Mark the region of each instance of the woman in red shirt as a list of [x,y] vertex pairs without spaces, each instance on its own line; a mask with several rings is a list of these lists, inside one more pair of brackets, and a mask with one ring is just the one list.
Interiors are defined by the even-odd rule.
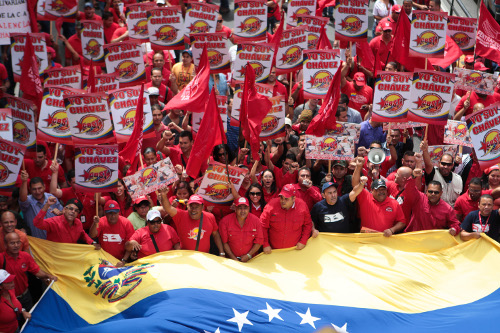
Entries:
[[191,189],[190,185],[186,181],[182,181],[176,186],[175,191],[174,190],[175,195],[170,197],[169,200],[172,206],[179,209],[186,210],[187,210],[187,202],[190,196],[194,194]]
[[13,333],[17,331],[18,325],[18,316],[22,316],[25,320],[31,318],[31,314],[23,309],[21,303],[17,299],[14,291],[15,287],[14,280],[16,275],[9,274],[6,270],[0,269],[0,332]]
[[119,203],[120,209],[120,215],[129,217],[128,216],[133,213],[133,202],[131,197],[127,190],[127,189],[123,180],[119,178],[118,183],[117,192],[111,192],[109,196],[103,196],[100,200],[100,204],[103,205],[109,200],[114,200]]
[[246,197],[249,201],[250,205],[250,212],[259,218],[266,204],[263,193],[263,189],[261,185],[257,183],[253,183],[255,184],[250,185],[246,193]]
[[271,170],[267,169],[262,173],[261,182],[263,190],[265,203],[266,202],[267,204],[271,199],[276,198],[277,198],[280,191],[276,183],[276,178],[274,174]]

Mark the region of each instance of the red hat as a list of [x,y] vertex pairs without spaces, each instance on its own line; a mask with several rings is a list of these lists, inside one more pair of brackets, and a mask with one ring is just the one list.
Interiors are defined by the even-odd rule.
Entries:
[[484,174],[489,175],[492,171],[496,170],[500,170],[499,166],[497,165],[493,165],[495,166],[492,166],[488,168],[487,167],[484,171],[483,170]]
[[237,207],[241,205],[249,206],[249,204],[248,199],[244,197],[240,197],[235,203],[236,208]]
[[401,11],[401,6],[397,4],[396,4],[392,6],[391,11],[393,12],[400,13]]
[[376,27],[376,32],[378,32],[382,33],[382,28],[381,24],[378,24]]
[[279,192],[279,196],[284,196],[285,198],[289,198],[295,196],[296,194],[294,186],[292,184],[288,184],[284,186],[283,187],[280,193]]
[[104,208],[104,212],[107,213],[112,213],[112,212],[116,213],[120,212],[120,208],[118,203],[116,201],[112,200],[108,200],[105,204]]
[[366,82],[366,81],[364,73],[360,72],[358,72],[354,74],[353,79],[356,84],[357,85],[363,87],[361,86],[365,86]]
[[382,24],[382,29],[383,31],[390,30],[392,31],[393,29],[393,27],[391,23],[389,22],[384,22],[383,26]]
[[54,58],[56,57],[56,51],[54,50],[55,49],[49,46],[47,46],[46,49],[47,49],[47,53],[50,53],[53,59]]
[[6,270],[0,269],[0,284],[7,283],[11,282],[15,280],[15,275],[11,274],[9,274]]
[[474,70],[484,71],[490,69],[486,67],[485,67],[484,63],[480,62],[476,62],[474,65]]
[[473,63],[474,61],[474,57],[473,55],[469,55],[465,57],[464,62],[467,63]]
[[204,202],[202,197],[198,195],[193,195],[189,198],[188,203],[189,204],[194,203],[203,204]]
[[134,204],[136,205],[142,202],[143,201],[148,201],[149,204],[149,201],[147,197],[145,196],[140,196],[134,200]]

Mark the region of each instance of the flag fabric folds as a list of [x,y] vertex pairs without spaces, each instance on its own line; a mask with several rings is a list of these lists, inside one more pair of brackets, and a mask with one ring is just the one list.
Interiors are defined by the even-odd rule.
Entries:
[[[411,24],[407,15],[403,9],[400,13],[399,18],[395,26],[395,31],[392,43],[391,52],[395,60],[406,67],[411,67],[409,59],[409,49],[411,28]],[[385,63],[388,59],[381,59],[381,61]]]
[[30,237],[30,247],[41,269],[59,277],[34,311],[24,333],[67,332],[80,333],[91,332],[313,332],[324,327],[345,327],[343,332],[497,332],[500,309],[500,269],[497,264],[500,260],[500,247],[484,233],[480,239],[464,242],[443,230],[401,234],[387,239],[380,234],[321,234],[299,252],[293,248],[273,251],[271,255],[262,254],[245,263],[193,251],[181,250],[164,252],[138,260],[135,264],[119,268],[112,265],[119,260],[88,245],[55,243]]
[[40,111],[43,91],[42,84],[39,74],[39,70],[34,48],[32,41],[29,35],[30,34],[26,34],[25,53],[22,60],[21,65],[21,71],[23,80],[20,81],[20,89],[23,93],[22,97],[31,101],[36,105],[38,109],[38,114]]
[[320,36],[317,45],[317,50],[329,50],[333,49],[333,48],[330,42],[326,33],[326,28],[324,27],[322,27],[320,31]]
[[478,56],[484,57],[494,61],[500,64],[500,26],[492,16],[485,5],[483,0],[480,5],[480,10],[476,40],[475,53]]
[[446,38],[446,42],[445,46],[444,57],[438,58],[428,58],[428,60],[432,65],[437,66],[444,68],[448,67],[450,65],[462,56],[463,52],[453,39],[447,35]]

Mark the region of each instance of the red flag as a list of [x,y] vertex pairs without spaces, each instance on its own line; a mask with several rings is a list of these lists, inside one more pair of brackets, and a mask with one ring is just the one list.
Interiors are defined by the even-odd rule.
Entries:
[[323,26],[320,31],[320,36],[317,45],[317,50],[329,50],[333,49],[332,45],[331,45],[330,41],[327,36],[325,27]]
[[56,30],[58,34],[58,35],[62,35],[61,30],[62,26],[64,22],[63,21],[63,17],[58,17],[60,18],[56,19],[55,24]]
[[492,60],[500,64],[500,26],[491,15],[483,2],[481,2],[480,9],[480,14],[478,24],[477,34],[476,38],[475,55],[483,57]]
[[31,32],[33,33],[37,33],[38,31],[37,18],[37,14],[36,10],[37,6],[37,0],[27,0],[27,3],[26,1],[30,22]]
[[240,121],[242,134],[244,137],[250,144],[253,160],[259,160],[260,141],[259,137],[262,129],[262,121],[272,107],[271,101],[266,97],[257,93],[255,86],[255,72],[252,66],[247,62],[246,69],[243,93],[240,110]]
[[326,7],[336,6],[335,5],[335,0],[318,0],[317,5],[316,16],[322,16],[323,9]]
[[133,131],[129,139],[124,148],[120,151],[119,156],[123,158],[123,160],[128,161],[131,165],[130,170],[137,171],[137,164],[139,161],[139,155],[141,155],[143,138],[144,116],[143,106],[144,102],[144,84],[142,84],[139,98],[137,104]]
[[[411,67],[409,59],[409,50],[410,38],[411,24],[406,13],[402,10],[400,14],[399,18],[395,27],[395,32],[392,43],[391,52],[395,60],[406,67]],[[381,59],[381,61],[385,63],[388,59]]]
[[451,64],[461,57],[464,54],[460,48],[452,38],[447,35],[446,38],[445,49],[443,58],[428,58],[428,60],[432,65],[437,66],[444,68],[448,67]]
[[23,93],[23,98],[30,100],[38,107],[38,113],[40,110],[41,105],[43,92],[42,83],[39,74],[39,70],[37,60],[31,38],[28,33],[26,34],[25,51],[23,59],[21,63],[21,75],[23,79],[20,83],[20,89]]
[[96,86],[95,77],[95,72],[93,62],[93,61],[91,58],[89,73],[87,81],[87,90],[91,93],[96,92],[96,89],[95,84]]
[[[284,23],[282,20],[282,23],[280,23],[278,28],[272,38],[270,44],[274,45],[274,53],[272,62],[271,69],[275,67],[276,65],[276,59],[278,51],[282,37],[284,28]],[[285,17],[284,14],[282,11],[282,17]]]
[[331,83],[328,91],[324,101],[317,115],[313,118],[306,131],[306,134],[316,135],[314,136],[320,137],[324,136],[326,130],[334,129],[336,122],[335,116],[337,111],[340,95],[341,77],[341,73],[340,66],[335,75]]
[[207,54],[207,47],[205,43],[200,59],[198,72],[188,85],[184,88],[167,103],[164,109],[179,109],[196,113],[203,112],[206,103],[209,97],[209,89],[210,67]]
[[373,53],[369,45],[365,39],[364,41],[362,41],[356,42],[356,52],[357,56],[361,58],[361,63],[365,68],[370,69],[374,69],[375,62],[376,56],[374,57]]
[[382,65],[381,64],[379,52],[376,52],[375,57],[374,63],[373,76],[376,78],[378,71],[379,73],[382,69]]
[[195,139],[186,168],[186,172],[191,178],[196,179],[199,175],[201,166],[210,156],[214,146],[222,143],[226,143],[226,139],[221,117],[218,109],[215,89],[212,89],[206,108],[205,112],[201,121],[200,127]]

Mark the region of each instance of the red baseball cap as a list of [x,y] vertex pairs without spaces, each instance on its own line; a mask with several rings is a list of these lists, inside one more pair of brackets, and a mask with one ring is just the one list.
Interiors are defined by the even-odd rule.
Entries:
[[484,71],[490,69],[486,67],[485,67],[484,63],[480,62],[476,62],[474,65],[474,70]]
[[140,196],[134,200],[134,204],[136,205],[142,202],[143,201],[147,201],[149,202],[148,198],[145,196]]
[[249,206],[249,204],[248,199],[244,197],[240,197],[235,203],[236,208],[237,207],[241,205]]
[[54,58],[56,57],[56,52],[54,48],[48,46],[47,48],[46,46],[47,53],[50,53],[53,59]]
[[116,213],[120,212],[120,208],[117,202],[113,200],[108,200],[105,204],[104,208],[104,212],[107,213],[115,212]]
[[464,62],[469,63],[473,63],[474,61],[474,57],[473,55],[469,55],[465,57]]
[[292,184],[288,184],[284,186],[283,187],[280,193],[279,192],[279,196],[284,196],[285,198],[289,198],[295,196],[296,194],[294,186]]
[[194,203],[203,204],[204,202],[202,197],[198,195],[193,195],[189,198],[188,203],[189,204]]
[[6,270],[0,269],[0,284],[7,283],[11,282],[15,280],[15,275],[8,273]]
[[397,4],[396,4],[392,6],[391,11],[393,12],[400,13],[401,11],[401,6]]
[[356,84],[357,85],[363,87],[361,86],[365,86],[366,82],[366,81],[364,73],[360,72],[358,72],[354,74],[353,79]]
[[383,31],[390,30],[392,31],[393,29],[393,27],[391,23],[389,22],[384,22],[383,26],[382,24],[382,29]]

